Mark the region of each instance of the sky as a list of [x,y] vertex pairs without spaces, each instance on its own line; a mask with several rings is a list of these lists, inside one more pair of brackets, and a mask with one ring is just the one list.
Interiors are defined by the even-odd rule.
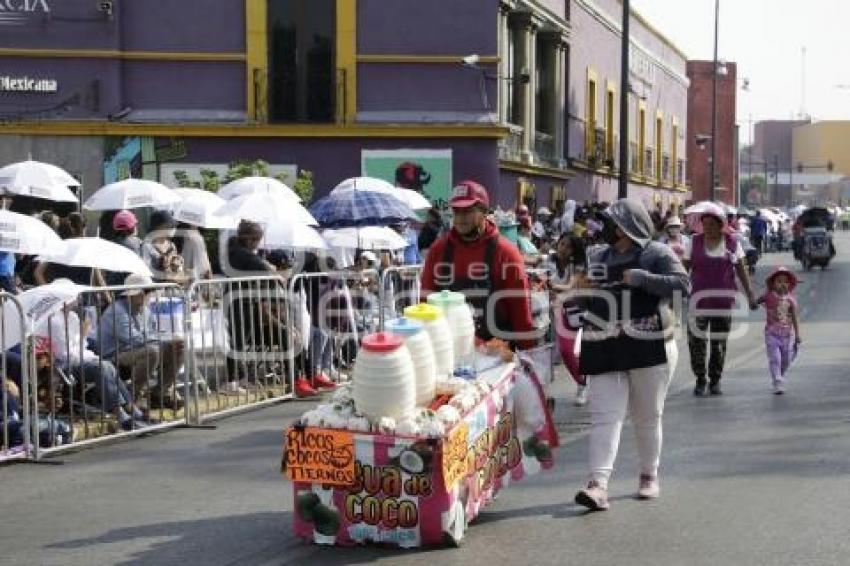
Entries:
[[[749,92],[742,91],[739,84],[737,115],[744,143],[749,140],[749,122],[767,119],[789,119],[797,117],[802,109],[815,120],[850,120],[850,0],[720,0],[718,59],[737,62],[739,78],[749,78]],[[714,35],[714,0],[632,0],[632,7],[639,12],[692,59],[712,59]],[[802,50],[806,47],[805,82],[803,78]]]

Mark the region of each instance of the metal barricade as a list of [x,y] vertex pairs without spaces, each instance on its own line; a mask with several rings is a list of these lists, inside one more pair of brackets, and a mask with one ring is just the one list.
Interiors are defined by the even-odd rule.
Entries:
[[[27,328],[23,306],[13,295],[2,292],[0,298],[0,370],[3,376],[0,385],[0,458],[0,462],[30,458],[33,454],[31,416],[32,397],[28,378],[29,358],[26,354],[27,350]],[[19,345],[23,355],[14,352],[10,349]]]
[[59,309],[37,326],[29,352],[29,381],[35,399],[32,413],[33,443],[36,458],[56,452],[113,439],[188,424],[188,414],[185,408],[190,392],[185,363],[187,319],[184,315],[185,297],[182,289],[174,284],[154,284],[143,286],[115,286],[92,289],[79,294],[76,301]]
[[375,269],[357,271],[341,271],[314,273],[299,273],[289,280],[289,296],[300,305],[299,310],[307,316],[301,318],[301,332],[308,335],[307,346],[298,353],[294,343],[290,343],[289,352],[297,353],[289,367],[291,383],[295,382],[297,374],[308,379],[321,372],[337,382],[345,381],[350,374],[361,337],[367,333],[377,331],[379,327],[380,275]]
[[189,371],[194,376],[192,422],[199,423],[206,418],[234,413],[293,398],[293,378],[286,380],[287,368],[293,365],[297,347],[297,320],[300,315],[287,293],[286,280],[280,275],[261,276],[224,278],[196,281],[188,288],[187,299],[192,311],[188,317]]
[[380,307],[379,329],[383,330],[387,318],[401,316],[403,308],[421,302],[421,286],[420,282],[423,265],[390,266],[381,272],[380,293]]

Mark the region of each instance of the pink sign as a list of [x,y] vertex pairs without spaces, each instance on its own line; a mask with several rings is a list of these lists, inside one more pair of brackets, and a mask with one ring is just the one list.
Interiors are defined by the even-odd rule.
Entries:
[[443,544],[447,536],[456,542],[462,539],[468,523],[508,484],[553,467],[553,450],[559,443],[539,382],[536,376],[514,370],[495,383],[487,396],[440,440],[361,433],[354,433],[354,484],[349,486],[335,486],[301,482],[294,483],[295,516],[294,527],[296,535],[319,544],[352,545],[369,541],[411,547]]

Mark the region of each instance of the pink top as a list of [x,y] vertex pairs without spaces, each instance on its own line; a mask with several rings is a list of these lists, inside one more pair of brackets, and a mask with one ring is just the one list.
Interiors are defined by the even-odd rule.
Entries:
[[793,328],[791,312],[797,312],[797,302],[792,294],[780,295],[774,291],[768,291],[760,300],[765,306],[767,312],[766,325],[765,329],[766,333],[781,335],[789,335],[793,333]]

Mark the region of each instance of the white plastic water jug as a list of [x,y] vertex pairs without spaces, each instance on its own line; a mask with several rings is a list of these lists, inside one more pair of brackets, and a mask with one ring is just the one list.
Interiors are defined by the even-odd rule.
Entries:
[[465,294],[445,290],[440,292],[430,294],[427,298],[428,303],[441,309],[447,319],[453,338],[453,347],[455,367],[471,367],[474,361],[475,327],[472,311],[466,301]]
[[447,320],[440,309],[432,305],[424,304],[418,304],[405,308],[404,313],[405,317],[416,320],[422,323],[430,338],[435,360],[438,378],[453,376],[454,366],[453,339]]
[[369,334],[364,337],[354,365],[352,395],[357,410],[373,420],[389,417],[399,420],[414,416],[416,402],[416,382],[412,360],[402,338],[396,335],[385,333]]
[[416,378],[416,403],[417,407],[427,406],[436,397],[436,363],[430,337],[423,324],[419,321],[402,317],[387,322],[385,326],[387,332],[400,336],[404,339],[406,347],[410,353]]

